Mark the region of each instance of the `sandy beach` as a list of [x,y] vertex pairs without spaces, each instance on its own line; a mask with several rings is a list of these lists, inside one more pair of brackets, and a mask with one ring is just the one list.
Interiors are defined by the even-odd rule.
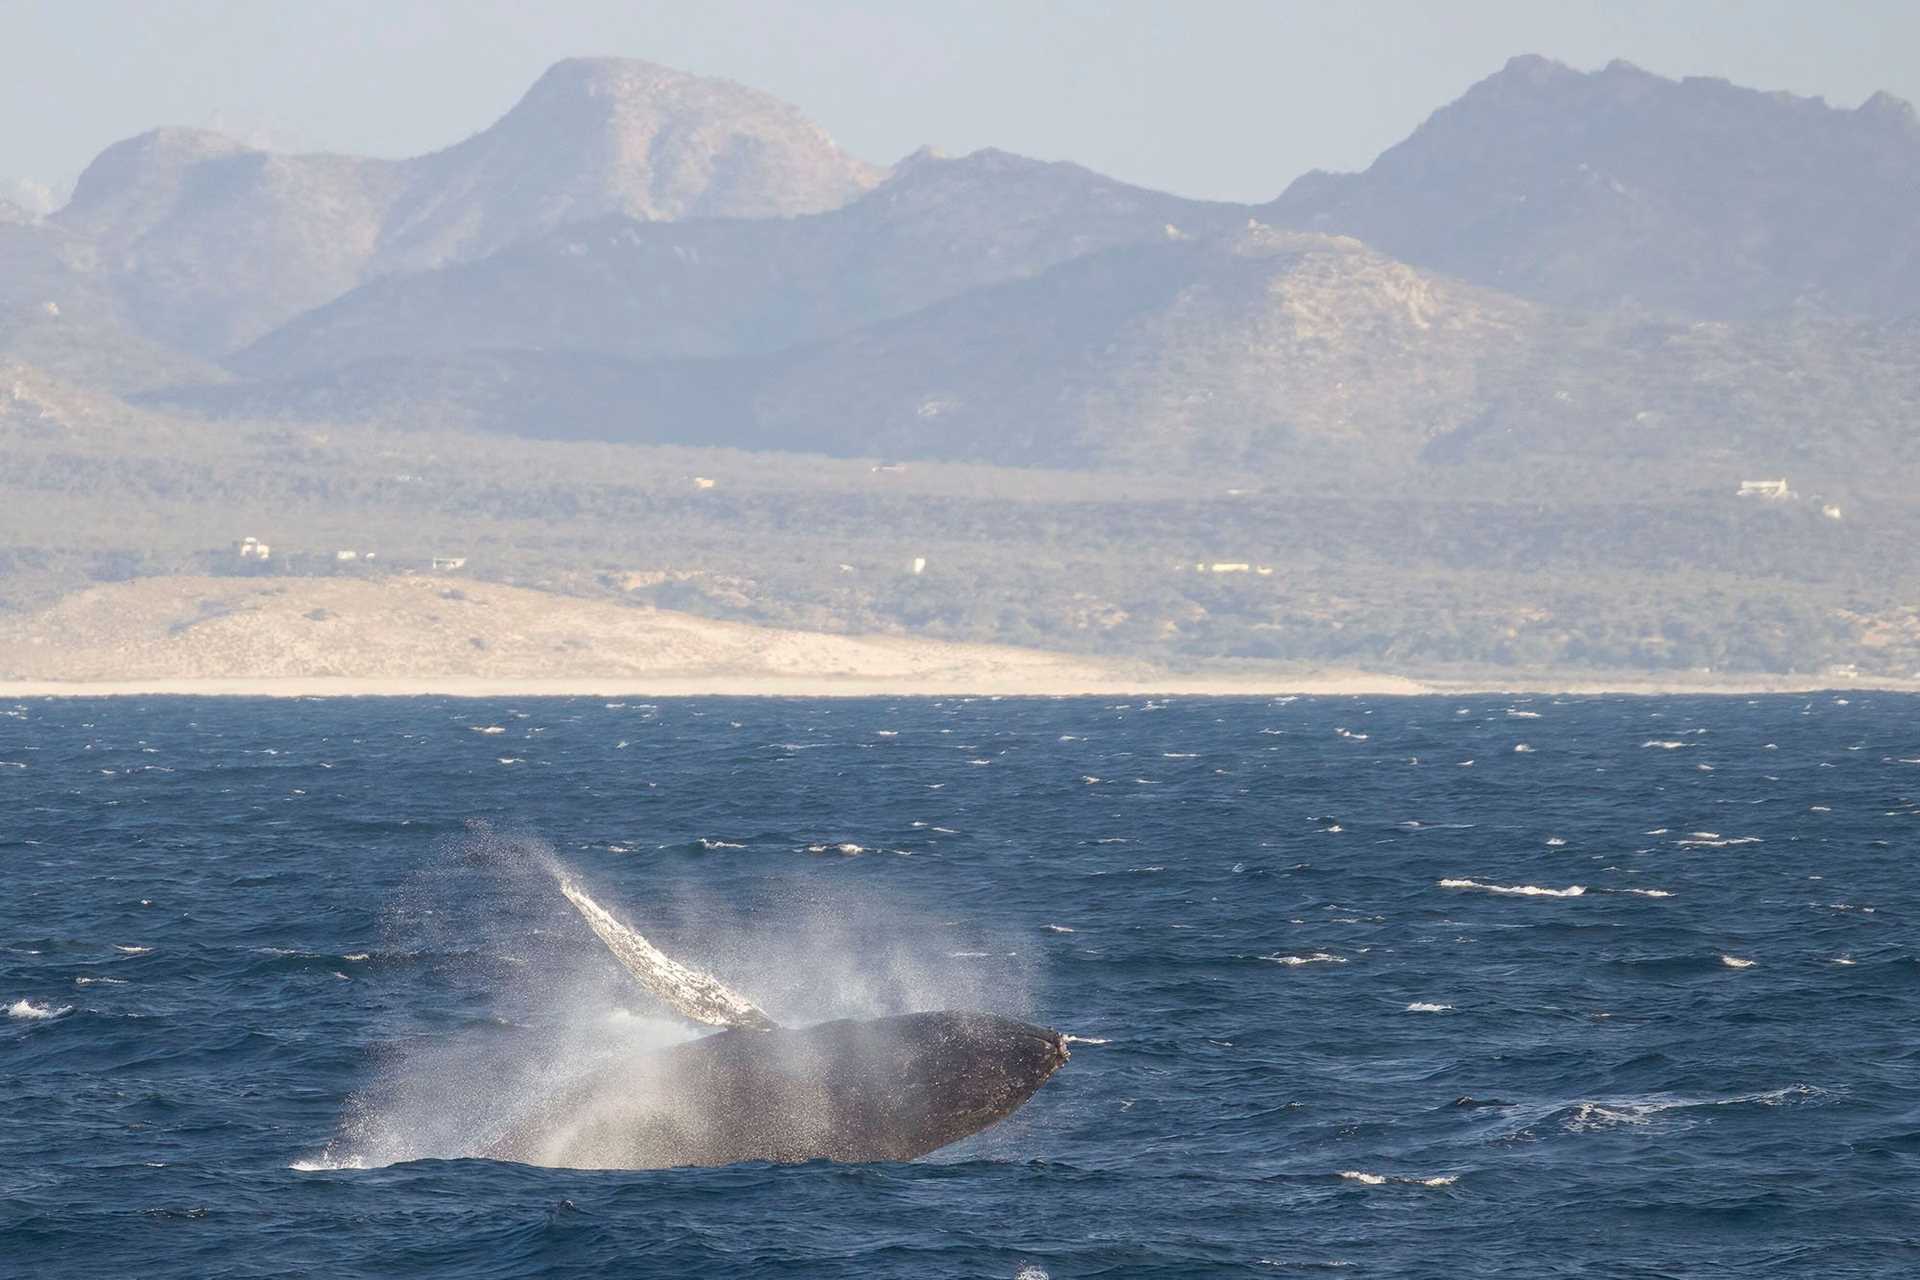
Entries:
[[854,697],[1289,696],[1704,694],[1741,695],[1800,693],[1826,689],[1920,691],[1920,681],[1809,675],[1740,676],[1530,671],[1394,673],[1281,664],[1177,671],[1144,662],[902,635],[837,635],[720,621],[603,598],[579,598],[498,584],[422,576],[386,578],[152,578],[88,588],[32,615],[0,622],[0,697],[159,695],[278,697]]

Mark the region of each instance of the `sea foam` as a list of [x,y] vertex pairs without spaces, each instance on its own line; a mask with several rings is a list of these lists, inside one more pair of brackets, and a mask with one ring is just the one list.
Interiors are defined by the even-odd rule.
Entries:
[[1560,889],[1548,888],[1532,885],[1506,886],[1480,882],[1470,879],[1451,878],[1438,881],[1439,888],[1468,889],[1513,896],[1568,898],[1583,896],[1586,891],[1585,886],[1573,885]]
[[12,1003],[7,1010],[9,1017],[24,1020],[46,1020],[55,1018],[72,1011],[72,1006],[55,1006],[35,1003],[23,998]]

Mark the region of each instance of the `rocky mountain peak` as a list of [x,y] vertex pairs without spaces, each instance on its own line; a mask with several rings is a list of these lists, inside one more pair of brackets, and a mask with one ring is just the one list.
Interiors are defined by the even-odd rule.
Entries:
[[408,160],[268,153],[208,131],[163,128],[109,146],[86,171],[58,224],[96,239],[114,257],[123,306],[149,336],[202,355],[219,356],[372,278],[471,260],[566,223],[617,215],[650,222],[688,218],[777,218],[837,209],[875,185],[885,173],[845,153],[793,107],[743,86],[630,59],[569,59],[550,68],[500,121],[452,147]]
[[1772,311],[1810,296],[1837,310],[1882,313],[1903,308],[1920,283],[1920,260],[1911,249],[1920,230],[1920,131],[1904,102],[1879,94],[1857,110],[1834,109],[1819,99],[1743,88],[1715,78],[1668,79],[1620,61],[1590,74],[1529,55],[1480,82],[1357,175],[1309,174],[1260,215],[1276,223],[1349,233],[1416,265],[1553,302],[1591,308],[1630,302],[1708,319]]

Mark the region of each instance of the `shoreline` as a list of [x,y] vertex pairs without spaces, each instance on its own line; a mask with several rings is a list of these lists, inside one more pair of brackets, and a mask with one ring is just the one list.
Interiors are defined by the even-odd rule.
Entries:
[[1559,680],[1530,672],[1505,679],[1414,678],[1367,671],[1319,675],[1180,675],[1169,673],[1107,679],[1001,676],[927,678],[728,675],[565,677],[544,678],[291,676],[96,680],[0,680],[0,699],[115,697],[389,698],[439,697],[467,699],[617,697],[680,698],[729,697],[855,698],[860,697],[1003,697],[1064,698],[1118,696],[1258,698],[1262,697],[1565,696],[1752,696],[1866,693],[1920,693],[1920,681],[1862,679],[1839,683],[1779,676],[1714,682],[1584,676]]

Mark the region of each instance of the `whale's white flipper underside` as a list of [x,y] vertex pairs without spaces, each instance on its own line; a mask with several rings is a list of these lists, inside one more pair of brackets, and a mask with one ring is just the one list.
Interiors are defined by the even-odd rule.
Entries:
[[769,1029],[777,1025],[763,1010],[713,977],[680,964],[609,913],[568,879],[560,878],[561,891],[607,947],[647,990],[689,1020],[712,1026]]

